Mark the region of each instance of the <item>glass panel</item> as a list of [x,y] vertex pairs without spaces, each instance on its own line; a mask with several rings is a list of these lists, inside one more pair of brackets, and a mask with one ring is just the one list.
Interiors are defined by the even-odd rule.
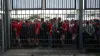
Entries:
[[85,1],[86,5],[86,8],[90,8],[95,9],[100,8],[100,0],[85,0],[86,2]]
[[13,0],[13,8],[16,9],[20,9],[18,8],[22,9],[33,8],[41,8],[41,4],[42,0]]
[[46,0],[46,8],[58,8],[61,9],[59,8],[67,9],[71,9],[75,8],[75,0]]

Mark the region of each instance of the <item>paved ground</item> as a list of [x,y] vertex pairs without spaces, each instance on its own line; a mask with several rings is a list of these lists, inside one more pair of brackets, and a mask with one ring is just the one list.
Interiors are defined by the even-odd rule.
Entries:
[[65,48],[53,48],[55,49],[49,48],[39,48],[25,49],[11,49],[7,51],[1,55],[0,56],[97,56],[91,53],[86,53],[80,52],[78,49],[77,51],[75,46],[68,46]]
[[0,56],[97,56],[89,53],[88,54],[82,53],[77,50],[72,50],[58,49],[12,49],[7,51],[1,55]]

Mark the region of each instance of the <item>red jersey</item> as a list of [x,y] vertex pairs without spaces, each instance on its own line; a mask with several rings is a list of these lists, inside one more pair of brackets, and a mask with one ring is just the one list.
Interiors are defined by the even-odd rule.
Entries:
[[48,25],[49,34],[52,35],[52,26],[53,26],[50,22]]
[[19,37],[20,35],[21,30],[22,26],[22,24],[23,23],[19,22],[16,24],[16,29],[15,27],[16,31],[16,36]]
[[69,24],[68,23],[64,23],[63,22],[62,27],[64,30],[64,32],[68,31],[69,27]]
[[35,32],[36,34],[40,34],[40,23],[39,22],[35,24]]
[[73,33],[77,33],[78,25],[77,23],[74,23],[74,25],[72,29],[73,31]]
[[11,24],[12,31],[13,30],[15,30],[17,22],[13,21]]

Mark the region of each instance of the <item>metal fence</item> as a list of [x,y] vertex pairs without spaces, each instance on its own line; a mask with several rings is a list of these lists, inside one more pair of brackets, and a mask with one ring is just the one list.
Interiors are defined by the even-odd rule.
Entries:
[[[98,5],[100,2],[99,0],[86,0],[80,1],[82,0],[9,0],[11,1],[7,3],[10,5],[5,4],[5,18],[8,18],[6,19],[5,20],[6,26],[7,36],[5,36],[6,40],[7,40],[7,44],[8,44],[6,48],[31,48],[36,47],[34,48],[40,47],[45,48],[59,48],[76,49],[84,49],[82,48],[89,49],[99,49],[99,44],[100,46],[99,39],[99,27],[99,19],[100,15],[99,11],[100,5]],[[85,2],[83,4],[83,1]],[[9,36],[9,38],[6,37]],[[6,8],[7,7],[9,8]]]
[[3,8],[2,10],[3,6],[2,8],[3,2],[4,1],[0,0],[0,54],[5,51],[2,51],[5,49],[3,48],[4,46],[3,47],[4,43],[3,32]]
[[[94,10],[95,12],[97,13],[92,13],[93,10],[90,10],[89,10],[91,15],[88,16],[85,16],[87,17],[83,19],[83,33],[82,31],[83,35],[83,40],[84,48],[91,50],[90,49],[98,50],[100,48],[99,45],[100,47],[99,40],[99,35],[98,37],[99,29],[98,31],[99,25],[98,27],[99,23],[99,14],[100,16],[99,12],[100,14],[99,10]],[[88,17],[90,16],[90,20],[88,20]],[[87,12],[84,13],[87,14]],[[85,11],[87,11],[86,9]]]
[[[72,36],[73,36],[71,32],[68,32],[72,30],[73,29],[69,29],[69,22],[70,20],[73,24],[75,19],[76,24],[77,23],[78,23],[77,13],[76,6],[76,0],[25,0],[23,3],[23,0],[13,0],[12,7],[13,7],[12,9],[14,10],[11,14],[13,20],[12,22],[16,20],[16,19],[20,21],[18,22],[22,22],[22,27],[20,28],[20,32],[18,33],[15,32],[15,33],[19,35],[15,36],[14,36],[14,29],[10,29],[12,30],[11,35],[12,39],[11,37],[12,43],[11,41],[12,48],[16,48],[16,46],[20,46],[24,48],[33,47],[41,47],[46,48],[44,47],[50,48],[48,47],[55,48],[61,47],[65,46],[63,47],[69,46],[74,49],[76,48],[76,44],[75,42],[77,41],[73,40],[72,41]],[[26,27],[24,27],[24,20],[25,22],[25,23]],[[37,29],[37,25],[39,27],[39,31]],[[60,21],[58,23],[58,20],[62,20]],[[27,25],[26,25],[28,22],[29,26]],[[63,29],[66,28],[66,30]],[[36,33],[37,31],[39,32],[37,33]],[[19,39],[21,40],[17,41]],[[25,29],[28,28],[30,29]],[[72,20],[73,18],[74,20]],[[38,23],[37,21],[38,19]],[[17,40],[15,39],[17,38]],[[69,3],[71,4],[68,4]]]

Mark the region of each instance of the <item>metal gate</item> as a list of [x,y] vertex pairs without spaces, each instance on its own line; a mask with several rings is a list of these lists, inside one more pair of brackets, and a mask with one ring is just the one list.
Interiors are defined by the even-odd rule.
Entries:
[[[24,48],[37,47],[45,47],[49,48],[68,47],[69,50],[71,48],[76,49],[76,45],[77,41],[74,39],[78,37],[78,30],[79,32],[78,25],[78,10],[76,10],[76,0],[12,0],[12,1],[13,6],[12,4],[11,20],[12,25],[10,26],[12,26],[11,33],[11,41],[12,39],[11,46],[12,48],[16,48],[16,46]],[[18,23],[16,27],[14,24]],[[16,28],[13,28],[14,27]]]
[[[98,21],[96,15],[98,15],[99,14],[95,12],[99,12],[100,5],[99,7],[98,3],[99,5],[99,0],[92,0],[92,3],[90,0],[10,0],[10,4],[12,5],[11,9],[6,10],[8,16],[8,24],[9,22],[11,23],[6,25],[11,25],[10,26],[10,27],[8,26],[8,33],[10,33],[6,36],[9,36],[8,44],[9,48],[38,48],[36,47],[43,48],[58,48],[75,49],[81,49],[86,48],[84,49],[90,48],[92,49],[98,46],[99,46],[99,42],[98,35],[100,34],[94,34],[97,33],[96,30],[94,22],[96,21],[96,24]],[[94,4],[93,8],[92,5],[92,4]],[[92,19],[96,19],[95,21]],[[96,36],[91,36],[94,35]],[[84,3],[82,2],[84,1]],[[95,16],[94,15],[95,13]]]

